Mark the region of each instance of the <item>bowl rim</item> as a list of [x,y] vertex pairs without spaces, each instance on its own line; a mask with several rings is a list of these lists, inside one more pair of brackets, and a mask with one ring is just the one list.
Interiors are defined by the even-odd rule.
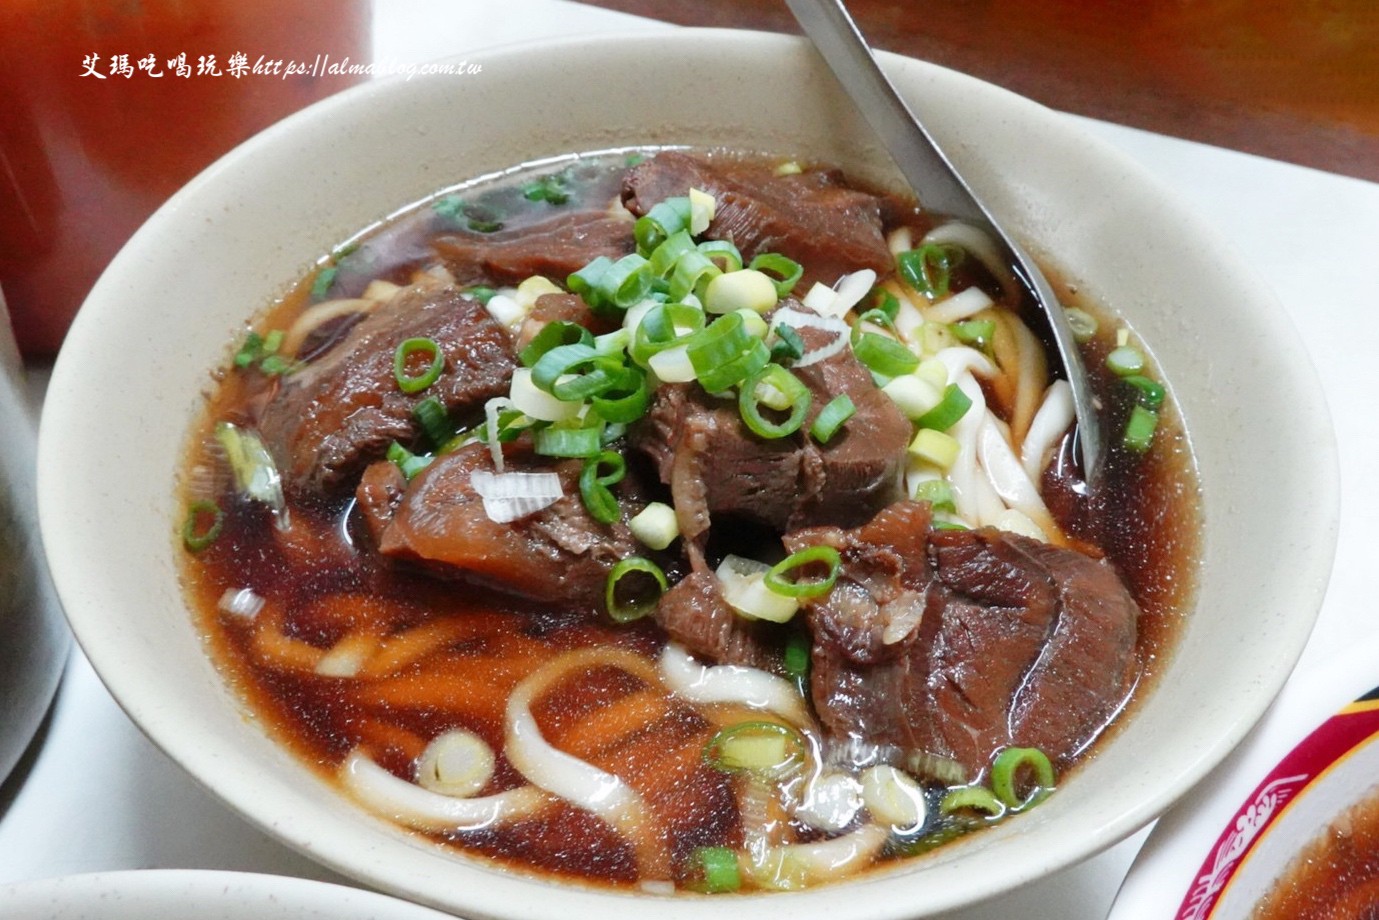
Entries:
[[[78,315],[55,367],[40,436],[40,514],[44,540],[73,633],[116,700],[155,744],[237,812],[278,839],[326,865],[374,885],[431,904],[493,917],[534,916],[541,912],[540,893],[556,891],[572,913],[605,916],[611,903],[631,914],[647,895],[630,896],[522,875],[497,874],[452,858],[459,874],[484,879],[458,899],[438,884],[410,888],[402,861],[333,838],[342,821],[337,816],[295,815],[293,827],[285,826],[269,801],[259,799],[253,779],[228,777],[214,755],[190,751],[176,739],[186,720],[164,706],[138,676],[120,671],[120,626],[106,621],[81,589],[83,559],[64,533],[63,518],[71,511],[62,476],[72,462],[62,441],[73,436],[82,373],[81,356],[98,347],[105,304],[121,297],[120,286],[139,271],[139,254],[208,192],[262,151],[289,144],[297,133],[344,113],[410,93],[405,77],[368,83],[322,101],[253,137],[204,171],[168,201],[136,234],[105,272]],[[858,898],[863,889],[880,895],[904,892],[908,871],[898,870],[810,890],[811,901],[841,918],[883,920],[954,908],[1008,891],[1081,860],[1129,836],[1169,808],[1229,752],[1261,716],[1300,655],[1321,602],[1334,553],[1339,518],[1338,465],[1334,439],[1316,371],[1298,343],[1289,339],[1278,342],[1297,365],[1292,383],[1320,409],[1318,455],[1312,539],[1303,549],[1311,580],[1298,591],[1306,613],[1284,627],[1285,653],[1261,663],[1254,685],[1229,724],[1203,739],[1197,755],[1138,801],[1109,816],[1061,852],[1048,851],[1004,869],[1002,877],[984,882],[979,894],[951,864],[937,859],[923,870],[954,887],[925,893],[932,901],[921,908],[900,899]],[[1171,201],[1175,197],[1122,152],[1078,130],[1070,119],[1007,91],[943,67],[891,54],[881,55],[887,70],[908,71],[993,101],[1002,110],[1040,119],[1056,131],[1073,134],[1091,151]],[[702,49],[705,42],[730,43],[741,53],[797,54],[807,43],[797,37],[737,30],[679,29],[655,36],[657,45],[683,52]],[[485,61],[516,60],[532,54],[614,52],[626,41],[646,41],[646,32],[620,32],[501,45],[482,52]],[[1252,302],[1266,306],[1258,320],[1278,340],[1292,325],[1270,293],[1228,259],[1224,270],[1238,275]],[[681,897],[655,899],[656,910],[698,916],[721,902]],[[732,899],[734,914],[763,915],[779,906],[775,895],[746,895]],[[1212,241],[1213,249],[1231,251],[1181,205],[1187,234]]]

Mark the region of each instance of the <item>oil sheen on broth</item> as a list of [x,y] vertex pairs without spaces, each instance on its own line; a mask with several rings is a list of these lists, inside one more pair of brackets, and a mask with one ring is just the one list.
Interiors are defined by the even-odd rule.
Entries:
[[1022,323],[1020,292],[971,230],[851,183],[836,170],[729,152],[622,151],[545,162],[458,187],[413,206],[341,246],[254,325],[221,372],[192,436],[183,481],[185,582],[222,669],[273,733],[362,806],[454,847],[517,868],[596,884],[719,892],[812,886],[913,856],[1039,805],[1122,713],[1168,646],[1193,584],[1198,522],[1196,483],[1185,438],[1142,347],[1110,316],[1082,305],[1076,314],[1114,444],[1099,486],[1088,494],[1071,462],[1067,385],[1048,375],[1044,344]]

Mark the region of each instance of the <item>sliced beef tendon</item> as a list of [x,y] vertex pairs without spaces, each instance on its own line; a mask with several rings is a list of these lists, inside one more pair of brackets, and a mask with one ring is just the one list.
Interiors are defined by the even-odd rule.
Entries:
[[664,151],[633,168],[624,180],[622,195],[624,206],[639,217],[666,198],[687,195],[691,187],[708,193],[716,199],[715,216],[704,237],[734,242],[746,260],[765,252],[778,252],[800,263],[806,272],[796,290],[804,292],[816,281],[830,286],[845,274],[869,267],[883,277],[893,270],[893,260],[882,232],[881,198],[850,187],[837,170],[814,170],[782,175],[765,164],[724,159],[710,161],[675,151]]
[[1139,669],[1135,649],[1138,609],[1111,566],[1083,554],[994,529],[925,532],[927,510],[912,502],[886,508],[873,522],[852,531],[820,527],[788,535],[785,545],[793,551],[822,543],[839,549],[845,563],[832,593],[810,604],[808,616],[814,639],[810,693],[823,725],[833,737],[865,739],[957,765],[969,778],[978,775],[994,752],[1008,745],[1037,747],[1057,762],[1067,763],[1101,732],[1128,697]]
[[[423,285],[406,288],[351,329],[343,340],[301,370],[283,377],[280,390],[263,405],[256,422],[290,493],[308,497],[349,489],[367,464],[382,457],[392,442],[413,443],[420,433],[412,410],[423,398],[434,397],[453,414],[476,413],[489,398],[506,394],[515,362],[511,337],[477,301],[449,285]],[[412,338],[427,338],[439,346],[445,365],[436,381],[418,393],[406,393],[398,384],[394,363],[398,346]]]
[[487,446],[475,443],[438,457],[407,483],[395,464],[381,461],[366,470],[357,492],[358,503],[379,551],[386,557],[420,563],[435,573],[463,577],[511,595],[593,611],[602,609],[607,577],[615,562],[638,552],[636,542],[622,522],[604,526],[585,511],[578,485],[580,461],[553,462],[512,451],[505,465],[508,472],[556,472],[565,495],[547,508],[513,522],[499,523],[491,519],[471,482],[473,472],[494,470]]
[[589,211],[563,215],[545,222],[510,231],[484,234],[456,232],[438,237],[432,245],[450,272],[462,283],[517,284],[535,274],[563,284],[568,276],[600,256],[616,259],[634,251],[633,224],[626,216],[611,216],[607,211]]

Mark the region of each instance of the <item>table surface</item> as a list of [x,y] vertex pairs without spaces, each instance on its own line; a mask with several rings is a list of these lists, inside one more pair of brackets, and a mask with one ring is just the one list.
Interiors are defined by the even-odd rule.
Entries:
[[[1366,331],[1379,328],[1373,303],[1374,240],[1379,240],[1379,184],[1069,115],[1088,131],[1121,149],[1171,188],[1233,244],[1243,259],[1268,277],[1315,362],[1333,413],[1340,456],[1343,502],[1335,573],[1317,625],[1292,680],[1305,682],[1341,650],[1362,641],[1379,646],[1365,575],[1379,548],[1372,525],[1379,520],[1379,427],[1371,423],[1369,371],[1373,349]],[[82,872],[147,868],[233,869],[342,880],[274,842],[221,805],[145,739],[111,699],[80,652],[74,651],[48,723],[19,769],[0,789],[0,883]],[[376,12],[374,53],[379,60],[418,61],[459,52],[482,64],[484,47],[536,37],[631,28],[655,31],[667,25],[565,0],[507,0],[502,6],[477,0],[391,0]],[[947,915],[950,920],[995,920],[1011,916],[1096,918],[1104,916],[1144,836],[1143,832],[1080,865],[1000,899]]]

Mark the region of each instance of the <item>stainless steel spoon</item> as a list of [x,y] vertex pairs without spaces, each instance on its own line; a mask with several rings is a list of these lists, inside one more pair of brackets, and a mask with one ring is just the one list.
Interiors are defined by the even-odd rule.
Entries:
[[882,71],[865,40],[841,0],[786,0],[788,7],[877,135],[924,206],[976,226],[992,236],[1045,318],[1071,388],[1076,419],[1076,442],[1085,483],[1092,484],[1098,475],[1104,454],[1103,434],[1095,408],[1095,398],[1084,363],[1063,310],[1045,277],[1025,251],[1007,234],[972,191]]

